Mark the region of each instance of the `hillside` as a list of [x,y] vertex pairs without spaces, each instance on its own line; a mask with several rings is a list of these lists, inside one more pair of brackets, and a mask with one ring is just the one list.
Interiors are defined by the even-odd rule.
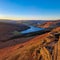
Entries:
[[[37,60],[38,59],[39,60],[40,57],[39,57],[40,52],[37,51],[40,51],[40,47],[41,47],[41,49],[45,49],[45,47],[48,47],[48,46],[55,46],[55,44],[57,43],[57,41],[55,41],[56,38],[54,37],[54,35],[51,36],[51,34],[54,30],[52,32],[44,34],[40,36],[36,36],[36,37],[25,43],[24,44],[19,44],[11,47],[3,48],[3,50],[2,49],[0,50],[0,54],[2,53],[2,55],[0,55],[0,57],[2,60],[7,60],[8,59],[8,60]],[[43,53],[46,53],[44,52],[45,50],[41,50],[41,54],[43,54],[43,56],[45,59],[46,57],[45,58]],[[58,29],[60,30],[60,27],[56,28],[56,31],[59,32]],[[49,50],[47,50],[47,54],[49,54]],[[58,38],[57,40],[60,39]],[[54,43],[54,41],[56,42]],[[47,60],[50,58],[50,57]],[[42,37],[44,37],[42,38]],[[8,53],[10,53],[8,54]],[[5,57],[3,58],[3,57]],[[34,57],[36,57],[34,58]],[[52,38],[51,38],[52,37]],[[52,43],[53,43],[53,44]],[[37,54],[37,55],[36,55]],[[50,55],[49,55],[50,56]]]
[[23,25],[25,24],[15,24],[3,22],[0,22],[0,41],[3,40],[5,40],[13,36],[12,32],[15,31],[21,31],[29,28],[30,27]]
[[58,21],[48,21],[40,25],[37,26],[39,27],[48,28],[49,27],[57,25],[59,23],[60,25],[60,20],[56,20]]
[[[53,60],[51,59],[55,60],[58,59],[56,60],[60,60],[60,51],[59,53],[60,49],[59,47],[60,45],[60,37],[59,39],[60,35],[60,27],[58,26],[54,28],[54,29],[47,33],[37,36],[30,37],[26,38],[19,38],[15,39],[5,42],[1,43],[0,41],[1,45],[0,43],[0,60]],[[58,23],[58,21],[57,21],[53,23],[52,22],[48,22],[48,23],[46,21],[45,25],[47,26],[48,24],[48,27],[49,27],[54,24],[55,26],[56,24],[54,23]],[[21,41],[25,40],[29,40],[27,41],[22,43],[18,41],[23,40]],[[18,44],[15,44],[16,42]],[[14,41],[15,43],[13,43]]]

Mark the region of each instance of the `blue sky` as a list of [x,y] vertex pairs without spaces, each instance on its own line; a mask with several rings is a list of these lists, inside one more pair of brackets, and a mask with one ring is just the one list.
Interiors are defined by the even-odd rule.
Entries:
[[0,0],[0,18],[5,18],[18,19],[59,19],[60,17],[60,0]]

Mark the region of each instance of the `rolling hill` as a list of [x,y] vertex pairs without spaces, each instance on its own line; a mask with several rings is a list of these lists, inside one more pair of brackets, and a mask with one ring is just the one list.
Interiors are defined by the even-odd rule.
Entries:
[[23,24],[15,24],[3,22],[0,22],[0,41],[3,40],[8,39],[8,38],[13,36],[12,32],[15,31],[20,31],[28,29],[29,27]]
[[[53,29],[49,32],[43,33],[45,34],[30,37],[24,38],[19,38],[11,40],[4,42],[0,42],[1,43],[0,46],[0,60],[60,60],[60,51],[59,53],[60,49],[59,46],[60,48],[60,21],[58,20],[56,21],[45,22],[45,23],[40,25],[39,27],[50,28],[52,25],[53,27]],[[6,31],[5,32],[10,30],[10,29],[14,30],[13,29],[9,27],[9,30],[5,30],[4,29],[0,30],[1,32],[2,30]],[[4,37],[3,35],[2,37]],[[25,42],[22,42],[23,41]]]

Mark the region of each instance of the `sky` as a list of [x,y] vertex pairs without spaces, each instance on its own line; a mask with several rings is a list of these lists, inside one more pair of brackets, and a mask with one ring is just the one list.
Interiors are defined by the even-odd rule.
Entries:
[[56,19],[60,19],[60,0],[0,0],[0,19],[8,19],[21,20],[43,20],[46,19],[44,20]]

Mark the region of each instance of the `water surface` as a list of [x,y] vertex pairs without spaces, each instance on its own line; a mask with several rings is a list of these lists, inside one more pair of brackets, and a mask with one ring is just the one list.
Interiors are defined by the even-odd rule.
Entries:
[[44,28],[40,28],[33,26],[29,25],[30,28],[26,30],[19,32],[22,33],[28,33],[40,31],[46,29]]

